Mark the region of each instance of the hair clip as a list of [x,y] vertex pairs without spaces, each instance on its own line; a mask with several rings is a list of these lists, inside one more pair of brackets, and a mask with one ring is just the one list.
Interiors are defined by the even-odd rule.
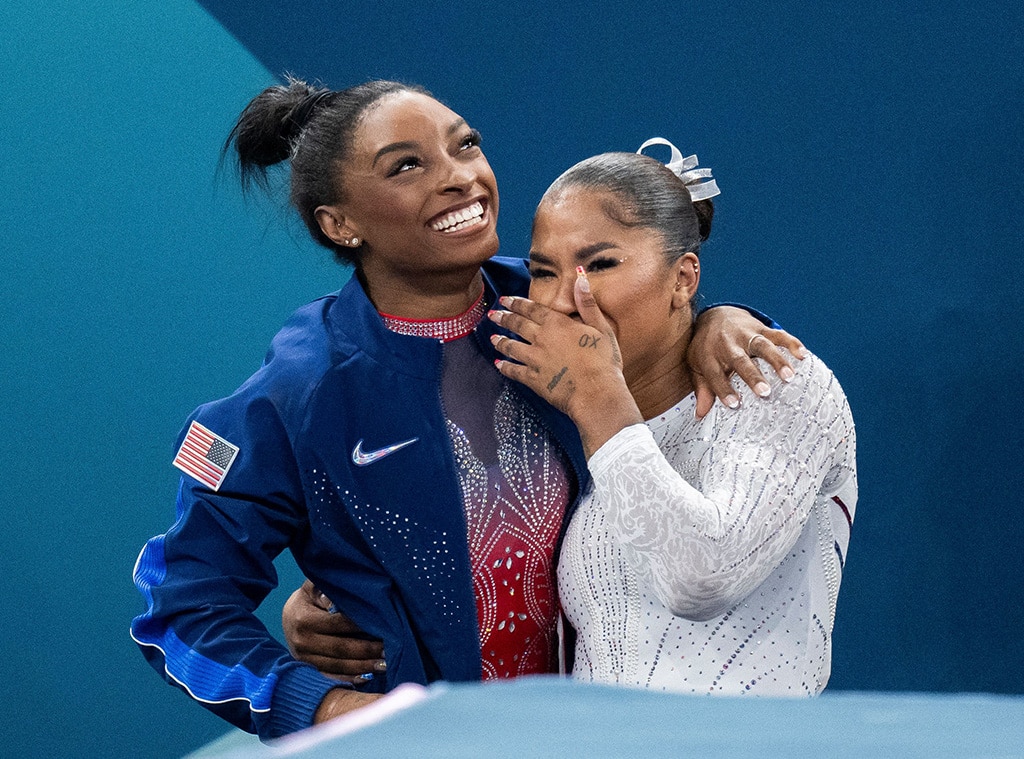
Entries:
[[721,194],[710,168],[698,168],[698,160],[696,154],[684,158],[679,150],[669,141],[660,137],[654,137],[645,141],[636,152],[641,155],[645,149],[653,145],[664,145],[669,147],[671,151],[670,161],[666,165],[687,187],[694,202],[711,198]]

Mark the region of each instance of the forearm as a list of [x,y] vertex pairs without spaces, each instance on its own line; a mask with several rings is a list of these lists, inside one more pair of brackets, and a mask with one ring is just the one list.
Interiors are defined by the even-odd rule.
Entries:
[[313,720],[314,724],[319,724],[344,715],[368,705],[381,697],[381,694],[364,693],[354,690],[342,688],[336,688],[327,692],[317,709]]
[[638,575],[673,614],[692,619],[710,618],[723,604],[727,608],[732,600],[730,583],[713,582],[723,558],[717,540],[722,528],[719,512],[715,504],[702,496],[673,469],[655,443],[648,428],[641,424],[624,429],[591,457],[589,464],[594,480],[595,493],[606,510],[609,526],[627,561]]
[[276,582],[272,559],[283,545],[284,535],[268,526],[274,521],[259,515],[259,507],[253,503],[233,500],[230,520],[214,505],[221,496],[196,496],[201,490],[183,485],[181,514],[171,531],[148,541],[139,558],[133,578],[146,604],[145,612],[132,621],[132,635],[153,667],[170,683],[181,688],[207,708],[241,728],[268,739],[309,726],[325,692],[339,684],[319,674],[314,667],[295,661],[285,647],[272,637],[253,612]]
[[326,691],[339,685],[309,666],[296,661],[244,607],[244,602],[213,579],[184,582],[176,578],[175,568],[160,567],[157,560],[143,552],[136,575],[136,583],[148,601],[146,611],[132,622],[131,634],[149,662],[169,683],[181,688],[202,705],[243,730],[257,733],[263,738],[277,737],[309,726]]
[[644,423],[642,416],[633,397],[619,374],[617,379],[598,380],[580,389],[573,395],[569,407],[569,415],[573,420],[579,431],[585,454],[588,459],[607,442],[622,430],[632,425]]

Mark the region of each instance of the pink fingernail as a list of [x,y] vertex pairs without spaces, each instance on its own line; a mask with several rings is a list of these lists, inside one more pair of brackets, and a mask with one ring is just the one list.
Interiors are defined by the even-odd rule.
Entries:
[[779,373],[780,377],[783,381],[788,383],[792,381],[794,374],[793,370],[789,366],[784,366]]
[[738,398],[734,395],[728,395],[724,400],[725,405],[731,409],[735,409],[739,407],[740,403]]
[[577,279],[581,291],[585,293],[590,293],[590,288],[589,279],[587,278],[585,270],[582,266],[576,266]]
[[758,382],[755,386],[754,390],[757,395],[762,398],[765,398],[769,396],[771,392],[771,388],[767,383],[763,382]]

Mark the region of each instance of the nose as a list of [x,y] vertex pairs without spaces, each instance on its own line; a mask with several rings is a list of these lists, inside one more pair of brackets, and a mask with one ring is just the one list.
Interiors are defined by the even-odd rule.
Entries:
[[548,279],[548,284],[543,289],[544,298],[534,298],[551,309],[572,317],[577,316],[577,308],[574,297],[575,272],[571,272],[570,275],[559,275]]
[[477,172],[471,162],[449,157],[446,162],[440,181],[442,192],[467,192],[477,180]]

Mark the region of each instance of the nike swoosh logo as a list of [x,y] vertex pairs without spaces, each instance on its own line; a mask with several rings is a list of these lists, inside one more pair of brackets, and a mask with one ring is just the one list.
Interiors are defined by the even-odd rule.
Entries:
[[375,462],[397,451],[418,441],[418,437],[376,450],[365,452],[362,450],[363,440],[358,441],[352,452],[352,462],[358,466],[365,466]]

